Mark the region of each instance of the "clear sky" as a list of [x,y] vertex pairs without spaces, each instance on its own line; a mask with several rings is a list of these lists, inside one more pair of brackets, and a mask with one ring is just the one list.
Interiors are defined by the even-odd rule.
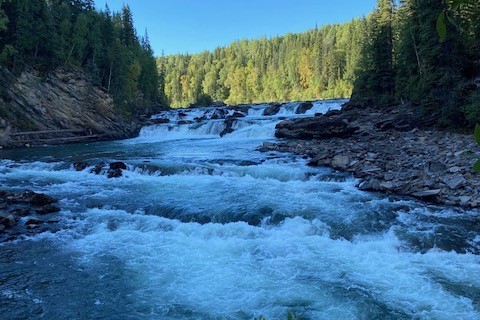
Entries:
[[224,46],[236,40],[243,39],[252,39],[264,36],[268,37],[303,31],[314,28],[317,23],[319,27],[325,24],[343,22],[366,15],[373,10],[376,0],[95,0],[98,9],[104,9],[107,2],[112,11],[120,11],[123,3],[128,4],[131,9],[138,34],[142,36],[147,28],[151,43],[156,55],[181,53],[196,53],[206,50],[212,50],[219,46]]

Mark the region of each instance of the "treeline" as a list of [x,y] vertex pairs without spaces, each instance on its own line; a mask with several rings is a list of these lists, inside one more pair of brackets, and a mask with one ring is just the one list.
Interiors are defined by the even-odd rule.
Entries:
[[17,74],[28,66],[44,72],[60,67],[77,69],[88,73],[95,83],[113,96],[116,108],[126,114],[143,113],[145,107],[159,100],[158,85],[158,76],[155,59],[147,35],[139,38],[135,31],[131,12],[128,6],[123,6],[121,13],[113,13],[107,8],[103,11],[96,11],[93,0],[0,0],[0,64]]
[[480,122],[480,7],[478,0],[401,0],[397,6],[395,0],[379,0],[376,10],[367,18],[368,34],[363,50],[359,73],[352,98],[354,102],[368,101],[380,107],[401,102],[416,105],[426,114],[436,119],[439,124],[447,126],[467,127]]
[[290,34],[269,39],[264,38],[250,41],[244,40],[235,42],[228,46],[218,48],[210,53],[175,55],[158,58],[157,63],[162,80],[161,87],[169,104],[173,107],[187,106],[191,104],[205,104],[211,101],[223,101],[230,104],[298,100],[305,100],[340,97],[350,97],[361,55],[362,44],[365,40],[367,27],[365,19],[357,19],[341,25],[329,25],[299,34]]

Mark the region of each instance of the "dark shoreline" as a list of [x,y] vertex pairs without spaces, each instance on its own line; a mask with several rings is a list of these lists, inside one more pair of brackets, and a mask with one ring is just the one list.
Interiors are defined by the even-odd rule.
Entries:
[[276,126],[276,137],[287,139],[278,143],[265,143],[259,150],[264,152],[273,151],[287,152],[311,157],[309,165],[330,167],[336,170],[347,172],[360,180],[356,187],[362,190],[413,197],[429,203],[456,206],[467,209],[480,208],[480,175],[472,173],[472,168],[477,158],[480,148],[475,142],[473,136],[446,132],[427,125],[432,121],[426,117],[420,117],[414,112],[398,112],[394,108],[381,110],[366,107],[362,108],[348,107],[338,111],[331,111],[325,115],[284,121]]

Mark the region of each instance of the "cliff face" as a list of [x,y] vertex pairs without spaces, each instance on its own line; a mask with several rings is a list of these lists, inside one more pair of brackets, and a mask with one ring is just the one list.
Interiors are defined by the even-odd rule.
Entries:
[[55,70],[44,76],[31,69],[27,69],[19,77],[13,77],[11,73],[0,67],[0,146],[5,147],[10,147],[30,145],[55,144],[63,143],[127,138],[135,135],[139,129],[139,124],[135,121],[128,120],[113,109],[113,100],[108,94],[93,85],[89,77],[82,73],[61,69]]

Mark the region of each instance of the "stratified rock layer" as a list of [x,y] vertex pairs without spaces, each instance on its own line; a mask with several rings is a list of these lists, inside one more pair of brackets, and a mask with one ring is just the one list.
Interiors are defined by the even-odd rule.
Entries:
[[0,121],[0,145],[4,147],[48,144],[125,138],[134,136],[139,131],[139,125],[133,121],[128,121],[115,110],[113,101],[108,94],[92,84],[91,79],[83,73],[60,69],[55,70],[45,75],[41,75],[33,69],[27,69],[17,78],[5,69],[0,68],[0,80],[2,88],[0,95],[0,102],[2,110],[2,117]]

